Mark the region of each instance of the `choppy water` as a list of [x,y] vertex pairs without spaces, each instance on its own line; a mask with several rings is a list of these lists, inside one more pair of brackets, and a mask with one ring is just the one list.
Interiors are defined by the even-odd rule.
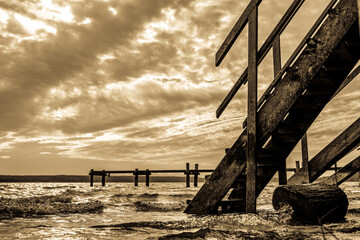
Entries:
[[0,239],[166,239],[325,239],[359,239],[360,233],[360,189],[357,182],[344,183],[341,187],[346,193],[349,200],[349,210],[344,223],[325,224],[323,228],[319,226],[297,226],[290,222],[289,211],[275,212],[271,204],[272,193],[275,185],[266,188],[258,199],[258,214],[233,214],[198,216],[183,214],[187,199],[191,199],[197,192],[199,188],[185,188],[183,183],[152,183],[150,187],[141,186],[135,187],[130,183],[110,183],[105,187],[96,186],[92,188],[86,183],[0,183]]

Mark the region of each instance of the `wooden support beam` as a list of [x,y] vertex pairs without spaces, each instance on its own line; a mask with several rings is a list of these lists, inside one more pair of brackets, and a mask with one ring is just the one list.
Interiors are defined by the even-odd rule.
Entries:
[[359,156],[343,167],[338,171],[331,176],[327,178],[323,181],[323,183],[331,185],[339,185],[346,181],[348,179],[355,174],[360,171],[360,156]]
[[302,166],[304,170],[304,183],[309,183],[310,181],[309,176],[308,159],[308,148],[307,137],[307,133],[305,133],[302,138],[301,140],[302,158]]
[[199,176],[198,170],[198,166],[200,165],[196,164],[195,164],[194,179],[194,187],[197,187],[198,185],[198,174]]
[[138,170],[136,167],[134,174],[134,184],[136,188],[138,185]]
[[[309,161],[309,175],[310,183],[314,181],[319,177],[327,170],[336,162],[359,145],[360,143],[360,118],[359,118],[345,130],[337,137],[315,156]],[[288,179],[288,184],[300,184],[303,182],[304,170],[303,168]]]
[[146,186],[149,187],[150,177],[151,173],[150,173],[149,169],[146,169],[146,175],[145,173],[146,177]]
[[[280,35],[279,35],[275,37],[273,44],[273,61],[274,73],[274,77],[276,77],[276,76],[281,69],[281,50],[280,39]],[[287,175],[286,162],[286,158],[283,158],[279,160],[278,174],[279,182],[280,185],[286,185],[287,183]]]
[[186,187],[190,187],[190,170],[189,170],[190,168],[190,164],[188,163],[186,163],[186,173],[185,171],[186,177]]
[[247,149],[247,166],[246,189],[246,212],[256,212],[256,186],[257,164],[257,95],[257,60],[258,26],[258,9],[256,6],[249,16],[248,23],[248,30],[249,34],[248,43],[248,119],[247,136],[248,140]]

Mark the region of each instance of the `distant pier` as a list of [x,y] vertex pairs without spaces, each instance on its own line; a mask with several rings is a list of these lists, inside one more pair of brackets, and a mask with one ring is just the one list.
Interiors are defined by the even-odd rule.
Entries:
[[94,178],[94,176],[101,176],[102,178],[102,186],[105,186],[105,178],[106,176],[110,177],[111,174],[133,174],[134,176],[134,185],[138,187],[139,177],[139,176],[144,175],[146,176],[146,187],[150,186],[150,175],[154,174],[155,173],[184,173],[186,176],[186,187],[190,187],[190,176],[193,175],[194,177],[194,187],[198,187],[198,176],[202,173],[210,173],[214,171],[215,170],[209,169],[199,169],[199,164],[195,164],[195,165],[194,169],[190,169],[190,163],[186,163],[186,168],[182,170],[150,170],[148,169],[144,170],[140,170],[136,168],[135,170],[115,171],[108,171],[104,170],[100,171],[96,171],[92,169],[91,170],[89,174],[90,176],[90,186],[93,186]]

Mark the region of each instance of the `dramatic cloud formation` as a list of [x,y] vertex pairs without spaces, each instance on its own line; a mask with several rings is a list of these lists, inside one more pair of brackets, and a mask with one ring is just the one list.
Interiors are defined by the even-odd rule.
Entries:
[[[201,168],[214,168],[224,155],[224,148],[230,147],[241,132],[241,124],[246,114],[246,87],[242,88],[219,120],[215,118],[215,110],[247,65],[247,44],[246,31],[241,35],[220,67],[214,68],[214,54],[246,6],[249,1],[225,0],[186,0],[62,1],[50,0],[16,1],[0,1],[0,174],[86,174],[89,169],[183,168],[185,162],[200,163]],[[358,77],[328,105],[309,132],[309,148],[311,157],[360,116],[360,85]],[[308,1],[282,36],[282,56],[285,62],[329,1]],[[259,46],[263,42],[292,1],[264,1],[259,10]],[[259,95],[265,90],[273,76],[271,53],[259,68]],[[289,165],[299,158],[299,146],[289,158]]]

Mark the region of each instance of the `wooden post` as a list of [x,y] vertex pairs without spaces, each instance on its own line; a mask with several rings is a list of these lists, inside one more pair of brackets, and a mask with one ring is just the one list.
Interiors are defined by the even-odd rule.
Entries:
[[146,169],[146,186],[149,187],[149,183],[150,175],[149,169]]
[[[281,54],[280,39],[280,35],[279,35],[275,37],[273,44],[273,62],[274,72],[274,76],[275,78],[281,69]],[[287,183],[287,177],[286,162],[286,158],[282,158],[279,162],[278,175],[279,181],[279,185],[286,185]]]
[[301,140],[302,156],[302,166],[304,170],[304,183],[310,183],[309,175],[308,160],[308,149],[307,138],[307,134],[305,133],[302,138]]
[[138,170],[136,167],[134,174],[135,175],[134,179],[134,183],[137,188],[138,184]]
[[106,174],[104,169],[103,171],[102,178],[102,187],[105,187],[105,178]]
[[90,186],[93,187],[93,181],[94,177],[93,173],[93,169],[91,169],[90,174]]
[[294,162],[296,163],[296,171],[297,173],[300,169],[300,162],[298,161]]
[[199,176],[198,168],[198,164],[195,164],[194,179],[194,187],[197,187],[198,185],[198,174]]
[[248,109],[247,136],[248,140],[247,147],[247,167],[246,190],[246,212],[256,212],[256,186],[257,164],[257,135],[256,131],[257,125],[257,68],[258,34],[258,9],[256,6],[249,16],[248,21]]
[[185,172],[186,176],[186,187],[190,187],[190,170],[189,172],[190,164],[188,163],[186,163],[186,174]]

